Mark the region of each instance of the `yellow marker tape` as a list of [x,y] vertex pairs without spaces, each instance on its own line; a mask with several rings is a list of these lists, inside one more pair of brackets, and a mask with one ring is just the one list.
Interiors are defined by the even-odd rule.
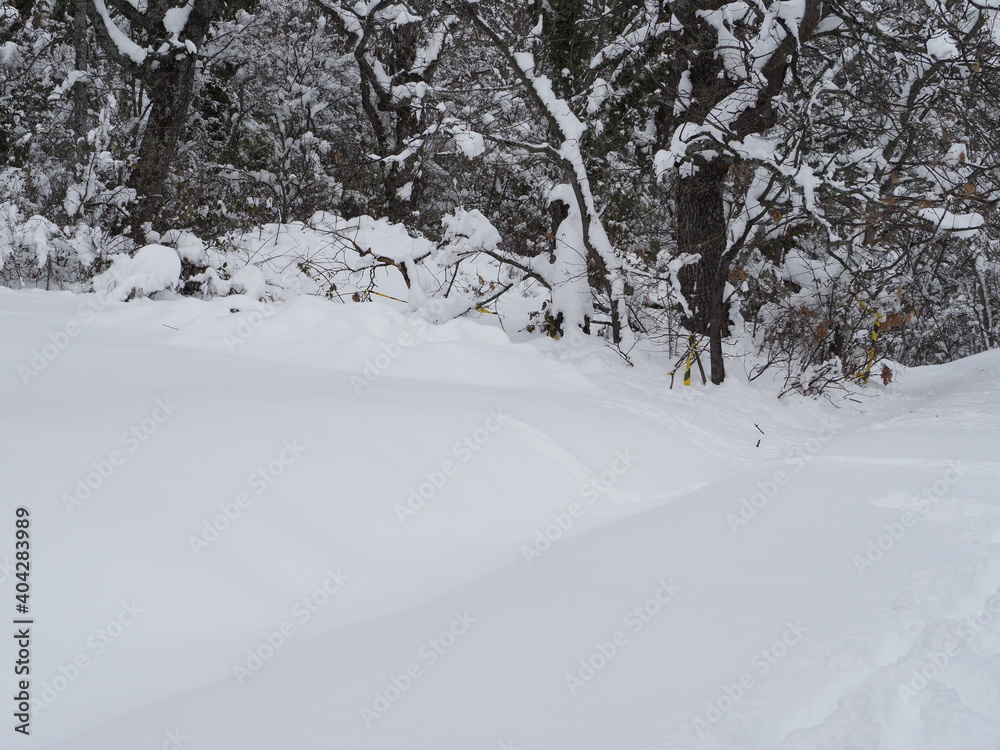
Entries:
[[[877,344],[880,326],[884,316],[881,312],[874,310],[875,318],[870,336],[871,343],[866,363],[863,369],[853,376],[864,385],[868,383],[870,378],[872,369],[877,357]],[[856,296],[856,299],[863,310],[872,312],[872,308]]]
[[683,385],[687,386],[691,386],[691,371],[693,362],[697,351],[696,341],[694,335],[689,335],[689,348],[686,361]]
[[405,304],[409,304],[405,301],[397,298],[381,293],[371,290],[370,290],[365,293],[369,295],[373,294],[395,301]]

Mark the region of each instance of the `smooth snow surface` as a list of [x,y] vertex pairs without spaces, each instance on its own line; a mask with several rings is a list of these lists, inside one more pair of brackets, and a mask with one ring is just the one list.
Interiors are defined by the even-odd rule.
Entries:
[[[512,342],[500,329],[464,319],[437,326],[379,304],[340,304],[309,297],[267,307],[245,297],[119,302],[96,296],[0,290],[3,497],[0,590],[5,612],[13,612],[14,506],[27,505],[32,513],[32,735],[3,740],[3,747],[109,750],[172,747],[238,750],[628,750],[712,748],[997,749],[1000,733],[1000,351],[933,368],[897,369],[892,386],[875,385],[840,406],[788,397],[776,400],[773,387],[741,382],[738,362],[722,388],[669,388],[665,362],[627,367],[618,355],[591,342]],[[1,638],[5,694],[13,696],[15,643]],[[11,709],[3,732],[14,737]]]

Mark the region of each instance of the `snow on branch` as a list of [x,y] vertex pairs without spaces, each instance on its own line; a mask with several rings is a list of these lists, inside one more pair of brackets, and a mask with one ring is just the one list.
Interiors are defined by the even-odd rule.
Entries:
[[99,15],[106,33],[109,38],[122,57],[129,59],[137,65],[141,65],[145,62],[148,55],[148,51],[136,43],[123,31],[115,24],[106,5],[104,0],[92,0],[95,9]]

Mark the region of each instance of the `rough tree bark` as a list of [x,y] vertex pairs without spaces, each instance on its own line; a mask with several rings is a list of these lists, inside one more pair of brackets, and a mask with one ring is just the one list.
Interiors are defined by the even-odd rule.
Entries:
[[140,197],[140,202],[134,216],[135,223],[139,225],[155,219],[163,202],[163,190],[169,174],[170,166],[176,154],[193,94],[196,67],[194,57],[186,55],[182,60],[149,74],[143,78],[145,91],[150,101],[150,109],[135,167],[129,176],[128,187],[133,188]]
[[699,260],[683,267],[678,274],[682,292],[687,300],[691,314],[682,317],[682,324],[690,331],[709,338],[712,382],[716,384],[723,382],[725,375],[722,347],[723,339],[729,335],[729,308],[724,299],[724,292],[729,270],[729,259],[727,255],[727,224],[724,212],[724,181],[728,166],[720,160],[709,161],[699,158],[694,160],[697,170],[693,175],[677,178],[675,192],[678,248],[679,252],[700,255]]
[[[690,91],[688,103],[680,114],[674,114],[675,101],[665,102],[661,114],[663,147],[668,149],[677,127],[687,123],[703,126],[723,126],[721,134],[712,136],[731,142],[762,132],[777,123],[772,101],[784,86],[787,72],[794,63],[798,46],[813,35],[823,16],[823,0],[805,0],[805,12],[794,34],[781,22],[787,32],[760,70],[761,81],[754,98],[731,123],[719,123],[718,107],[745,82],[727,77],[719,50],[718,32],[705,20],[704,11],[717,10],[725,4],[722,0],[679,0],[674,7],[674,14],[683,27],[677,38],[679,53],[674,86],[678,86],[682,75],[688,76]],[[723,340],[729,333],[729,304],[724,295],[735,248],[728,247],[728,227],[725,210],[727,173],[734,161],[712,150],[710,139],[703,139],[699,149],[689,152],[674,182],[677,217],[678,253],[698,255],[698,260],[685,266],[678,274],[681,289],[691,312],[683,317],[682,324],[691,331],[709,338],[712,383],[719,384],[725,379]]]
[[[136,191],[139,201],[132,215],[133,226],[137,229],[147,222],[156,222],[163,204],[163,192],[192,100],[199,50],[220,10],[220,0],[192,0],[189,14],[179,35],[172,39],[163,23],[169,11],[177,11],[176,0],[149,0],[143,12],[126,0],[88,0],[87,10],[95,35],[107,57],[140,82],[149,101],[149,114],[134,168],[127,184]],[[116,24],[121,20],[130,33],[123,43],[124,29]],[[115,13],[115,20],[111,19],[109,11]]]
[[[75,57],[74,67],[78,71],[85,73],[90,69],[90,54],[87,24],[87,6],[90,0],[74,0],[73,38]],[[84,78],[75,82],[72,89],[72,127],[74,135],[79,143],[87,136],[89,122],[89,94],[87,82]]]

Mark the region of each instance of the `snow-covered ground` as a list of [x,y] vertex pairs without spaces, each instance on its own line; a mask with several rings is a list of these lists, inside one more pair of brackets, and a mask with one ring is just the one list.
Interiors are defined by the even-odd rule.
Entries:
[[[0,290],[3,509],[0,518],[0,596],[10,631],[0,648],[7,706],[3,747],[66,749],[351,750],[612,750],[716,748],[997,749],[1000,736],[1000,351],[933,368],[897,369],[895,382],[836,405],[776,395],[772,387],[732,377],[722,388],[669,388],[663,362],[628,367],[615,353],[584,341],[512,343],[492,318],[433,326],[381,304],[339,304],[305,296],[269,309],[240,298],[98,303],[95,296]],[[14,532],[17,505],[31,512],[31,736],[15,735]]]

